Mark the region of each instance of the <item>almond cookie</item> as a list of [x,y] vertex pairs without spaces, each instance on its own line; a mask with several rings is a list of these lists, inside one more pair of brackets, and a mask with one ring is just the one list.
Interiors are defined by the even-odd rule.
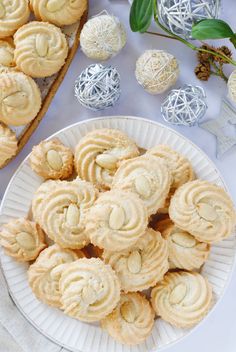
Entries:
[[80,259],[66,267],[61,276],[59,284],[60,288],[62,308],[65,314],[77,319],[88,322],[99,321],[109,314],[116,306],[120,299],[120,286],[119,281],[115,273],[109,265],[105,265],[100,259],[90,258],[92,259],[83,258],[85,259]]
[[3,40],[0,40],[0,65],[11,67],[15,66],[14,59],[14,48],[13,41],[11,38],[7,38]]
[[64,64],[68,53],[68,44],[65,36],[59,28],[49,23],[32,21],[18,29],[14,36],[15,50],[14,57],[17,67],[26,74],[32,77],[48,77],[58,72]]
[[102,328],[106,330],[112,338],[121,343],[128,345],[135,345],[140,344],[146,340],[151,333],[152,329],[154,325],[154,312],[148,300],[144,296],[139,293],[129,293],[125,294],[121,294],[121,298],[119,303],[112,313],[102,320],[101,323]]
[[23,218],[12,220],[7,224],[5,224],[0,232],[0,244],[4,249],[6,254],[12,257],[20,262],[25,262],[33,260],[38,257],[39,254],[46,246],[44,233],[36,223],[29,221]]
[[190,270],[198,269],[205,263],[208,258],[210,251],[210,245],[206,243],[199,241],[186,231],[182,230],[173,224],[171,220],[164,220],[160,222],[160,226],[164,229],[161,232],[163,237],[167,240],[168,244],[170,268],[173,269],[177,268],[181,269]]
[[16,154],[17,150],[17,143],[16,134],[12,131],[5,125],[0,123],[0,167],[4,164],[6,160],[7,160]]
[[76,147],[75,154],[75,165],[78,175],[84,180],[92,182],[102,189],[110,189],[113,177],[121,161],[127,159],[135,157],[140,154],[136,145],[126,134],[121,131],[112,129],[98,129],[89,133],[79,141]]
[[60,299],[61,297],[59,290],[59,280],[63,271],[65,270],[66,265],[71,262],[84,257],[84,252],[77,250],[76,254],[73,250],[59,248],[61,247],[55,244],[41,252],[35,263],[30,266],[28,270],[28,278],[29,284],[33,292],[38,299],[47,304],[51,306],[57,307],[61,307]]
[[151,156],[143,156],[135,158],[122,162],[113,179],[112,188],[117,189],[122,189],[136,193],[143,201],[148,211],[148,215],[155,214],[159,208],[163,206],[168,195],[172,178],[166,163],[162,159]]
[[41,94],[39,88],[32,78],[28,76],[21,72],[11,71],[10,72],[2,73],[0,75],[0,121],[1,121],[7,124],[16,126],[23,125],[28,123],[35,118],[40,109],[41,105]]
[[65,179],[72,175],[73,169],[73,154],[70,148],[67,147],[57,139],[54,139],[49,141],[43,141],[37,146],[33,147],[32,151],[30,155],[30,163],[31,167],[37,174],[46,179]]
[[121,289],[126,292],[141,291],[153,286],[159,281],[163,279],[164,274],[168,271],[169,267],[168,260],[168,248],[167,241],[163,239],[160,233],[148,228],[145,233],[130,250],[124,250],[120,252],[113,252],[104,250],[103,255],[104,262],[111,265],[116,272],[121,283]]
[[112,190],[114,191],[105,192],[101,194],[93,206],[87,214],[86,225],[87,232],[91,242],[99,247],[112,251],[120,251],[132,247],[145,232],[148,222],[147,212],[143,203],[137,195],[133,193],[120,190]]
[[86,222],[86,214],[88,210],[95,202],[98,193],[92,184],[81,180],[78,178],[71,182],[63,181],[47,181],[40,186],[35,195],[32,204],[32,210],[34,219],[38,222],[50,238],[64,248],[68,248],[79,249],[85,246],[89,242],[85,228]]
[[214,184],[212,184],[206,181],[196,180],[185,184],[177,190],[171,200],[169,211],[169,215],[172,221],[180,228],[188,232],[200,241],[210,243],[222,240],[232,234],[235,223],[235,212],[233,204],[229,196],[224,189]]
[[70,25],[80,20],[80,19],[87,8],[87,0],[72,0],[74,1],[68,0],[30,0],[30,5],[31,9],[34,13],[35,17],[39,20],[52,23],[58,26]]
[[180,272],[170,272],[166,274],[164,278],[151,292],[151,299],[152,305],[157,315],[171,324],[177,327],[184,328],[190,328],[195,325],[205,317],[212,305],[212,289],[207,280],[207,279],[198,273],[192,272],[178,271]]
[[1,0],[0,5],[0,38],[11,36],[16,30],[27,22],[30,14],[30,12],[28,4],[28,0]]

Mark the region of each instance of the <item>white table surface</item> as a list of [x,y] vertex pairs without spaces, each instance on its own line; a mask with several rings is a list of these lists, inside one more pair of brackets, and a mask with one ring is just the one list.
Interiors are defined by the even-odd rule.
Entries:
[[[160,113],[160,104],[165,95],[152,96],[144,92],[142,88],[137,84],[134,74],[135,62],[145,49],[164,49],[175,55],[179,61],[181,73],[176,87],[186,83],[201,85],[205,89],[209,107],[205,119],[214,118],[219,114],[221,97],[226,94],[226,87],[224,82],[216,77],[212,77],[207,83],[198,81],[193,72],[196,61],[195,54],[188,48],[176,41],[148,35],[141,35],[130,31],[128,22],[129,16],[129,6],[126,0],[115,0],[111,1],[105,0],[90,0],[90,16],[98,13],[105,9],[120,18],[126,27],[128,35],[128,42],[122,53],[108,63],[117,67],[121,75],[122,82],[122,95],[118,104],[114,107],[99,113],[89,111],[82,107],[76,100],[73,93],[74,81],[77,75],[88,65],[92,62],[79,50],[44,119],[23,150],[13,162],[3,170],[0,170],[0,199],[3,195],[6,187],[12,175],[23,159],[31,150],[33,146],[60,129],[72,123],[97,116],[124,115],[142,116],[163,123]],[[212,352],[236,352],[236,270],[235,270],[230,284],[223,298],[209,318],[189,337],[169,349],[170,352]],[[190,139],[205,151],[217,166],[224,177],[233,198],[236,204],[236,184],[235,180],[236,162],[236,148],[232,149],[222,160],[217,160],[215,156],[216,145],[215,137],[198,127],[176,127],[175,129]],[[235,19],[236,0],[222,0],[222,6],[221,17],[228,20],[235,29]],[[227,71],[232,71],[232,67],[228,66]]]

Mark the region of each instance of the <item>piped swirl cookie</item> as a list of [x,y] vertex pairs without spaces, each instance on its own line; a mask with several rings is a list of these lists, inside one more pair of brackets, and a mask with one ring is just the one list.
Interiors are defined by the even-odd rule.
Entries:
[[0,123],[0,167],[9,159],[16,154],[17,150],[17,143],[16,134],[12,131],[11,131],[9,127],[5,125]]
[[101,194],[88,213],[86,221],[87,223],[86,230],[91,242],[100,248],[104,248],[111,251],[120,251],[132,247],[145,232],[148,222],[147,211],[141,199],[135,194],[121,190],[118,192],[115,190],[107,192]]
[[212,290],[207,280],[201,274],[194,272],[190,272],[181,271],[177,272],[170,272],[166,274],[164,278],[151,292],[151,300],[153,308],[158,316],[177,327],[185,328],[189,328],[195,325],[204,318],[210,309],[212,304]]
[[44,22],[32,21],[18,29],[14,36],[15,49],[14,56],[17,67],[26,74],[32,77],[45,77],[50,76],[58,72],[64,64],[68,53],[68,45],[65,36],[59,28],[51,24]]
[[4,225],[0,232],[0,244],[4,249],[6,254],[12,257],[20,262],[25,262],[30,261],[35,259],[39,254],[46,246],[44,233],[36,223],[29,221],[23,218],[12,220],[8,223]]
[[28,0],[1,0],[0,5],[0,38],[11,36],[16,30],[27,22],[30,14],[30,12],[28,4]]
[[161,232],[163,237],[167,240],[168,244],[169,256],[170,268],[172,269],[177,268],[181,269],[190,270],[199,269],[206,261],[209,255],[210,249],[210,245],[206,243],[199,241],[186,231],[182,230],[175,225],[169,219],[161,221],[158,225],[163,229]]
[[7,124],[16,126],[23,125],[28,123],[35,118],[40,109],[41,105],[41,94],[39,88],[32,78],[28,76],[21,72],[9,71],[10,72],[0,73],[0,121],[1,121]]
[[72,174],[73,170],[73,154],[71,149],[62,144],[59,139],[54,139],[49,141],[43,141],[37,146],[33,147],[32,151],[30,155],[30,164],[32,169],[39,175],[46,179],[66,179]]
[[103,255],[104,262],[111,265],[116,272],[121,282],[121,289],[126,292],[137,291],[141,291],[153,286],[159,281],[163,279],[164,274],[168,271],[169,267],[168,260],[168,250],[167,241],[163,239],[160,233],[155,231],[152,229],[147,229],[145,233],[130,250],[118,252],[104,250]]
[[117,189],[117,193],[121,189],[136,193],[143,201],[148,211],[148,215],[155,214],[159,208],[163,206],[168,195],[172,179],[170,172],[165,162],[159,158],[152,156],[145,155],[122,162],[113,179],[112,188]]
[[71,182],[63,181],[47,181],[40,186],[35,195],[32,204],[32,210],[34,218],[40,225],[51,239],[64,248],[71,248],[76,249],[84,247],[89,242],[85,228],[86,222],[86,214],[88,210],[95,202],[98,193],[92,184],[77,178]]
[[151,333],[154,323],[154,312],[148,300],[144,296],[139,293],[129,293],[125,294],[121,294],[121,298],[119,303],[112,313],[107,316],[106,318],[101,321],[102,328],[106,330],[112,338],[121,343],[128,345],[135,345],[140,344],[146,340]]
[[109,265],[105,265],[100,259],[90,258],[92,259],[83,258],[85,259],[80,259],[66,267],[61,276],[59,283],[60,287],[62,308],[66,314],[74,318],[89,322],[99,321],[109,314],[116,306],[120,299],[120,286],[119,281],[115,273]]
[[35,15],[36,18],[45,22],[49,22],[54,24],[58,26],[70,25],[74,23],[80,19],[87,8],[87,0],[30,0],[30,6]]
[[13,40],[10,38],[5,38],[7,39],[0,40],[0,65],[6,66],[7,67],[11,67],[15,66],[14,59],[14,49]]
[[121,131],[113,129],[98,129],[89,133],[80,140],[75,149],[75,165],[78,175],[83,179],[91,182],[103,189],[110,189],[113,177],[121,161],[127,159],[135,157],[140,154],[136,145],[126,134]]
[[61,297],[59,289],[59,281],[63,271],[68,263],[75,261],[80,258],[84,258],[84,252],[77,250],[76,254],[74,251],[67,249],[63,249],[56,244],[55,244],[42,251],[36,261],[29,268],[27,273],[28,277],[29,284],[33,292],[38,299],[47,304],[51,306],[57,307],[61,307],[61,303],[60,301]]
[[235,223],[235,212],[233,204],[229,196],[224,189],[214,184],[212,184],[206,181],[196,180],[185,184],[177,190],[171,200],[169,211],[170,218],[178,227],[188,232],[200,241],[210,243],[222,240],[232,234]]

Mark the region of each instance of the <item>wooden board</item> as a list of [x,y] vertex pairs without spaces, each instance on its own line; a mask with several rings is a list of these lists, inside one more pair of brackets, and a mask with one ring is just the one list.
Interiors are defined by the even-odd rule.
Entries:
[[80,34],[84,24],[87,20],[88,14],[88,10],[86,10],[81,19],[78,27],[75,34],[75,38],[73,43],[74,44],[70,46],[68,55],[65,63],[61,70],[57,73],[56,78],[52,84],[47,94],[43,100],[41,108],[39,112],[35,118],[31,121],[23,131],[18,140],[18,146],[16,154],[9,159],[5,161],[5,162],[0,168],[0,169],[4,167],[10,163],[18,154],[22,149],[28,141],[31,136],[36,129],[46,113],[49,107],[51,102],[64,78],[67,71],[75,55],[79,45],[80,41]]

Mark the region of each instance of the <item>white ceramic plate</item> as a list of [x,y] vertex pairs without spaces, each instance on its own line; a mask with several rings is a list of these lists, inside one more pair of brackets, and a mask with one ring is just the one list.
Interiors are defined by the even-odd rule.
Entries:
[[[26,275],[27,265],[16,262],[1,251],[1,257],[2,265],[11,295],[18,308],[30,322],[48,338],[72,351],[79,352],[139,352],[160,350],[177,342],[192,331],[175,328],[160,319],[157,320],[151,336],[144,344],[133,347],[128,347],[117,343],[96,324],[86,324],[66,316],[59,310],[48,307],[36,299],[28,285]],[[73,149],[80,138],[90,131],[97,128],[117,128],[124,131],[137,142],[140,147],[149,148],[160,143],[169,145],[189,158],[198,177],[217,184],[226,188],[223,180],[219,172],[214,165],[202,151],[189,140],[173,130],[162,125],[148,120],[132,117],[110,117],[106,118],[100,118],[79,122],[60,131],[51,137],[58,137],[62,142]],[[12,218],[25,217],[29,212],[33,195],[43,180],[32,171],[26,158],[13,177],[10,182],[2,202],[0,221],[0,225],[7,222]],[[236,247],[235,234],[229,238],[212,247],[210,256],[202,271],[212,285],[214,290],[215,304],[221,298],[229,281],[233,267]]]

